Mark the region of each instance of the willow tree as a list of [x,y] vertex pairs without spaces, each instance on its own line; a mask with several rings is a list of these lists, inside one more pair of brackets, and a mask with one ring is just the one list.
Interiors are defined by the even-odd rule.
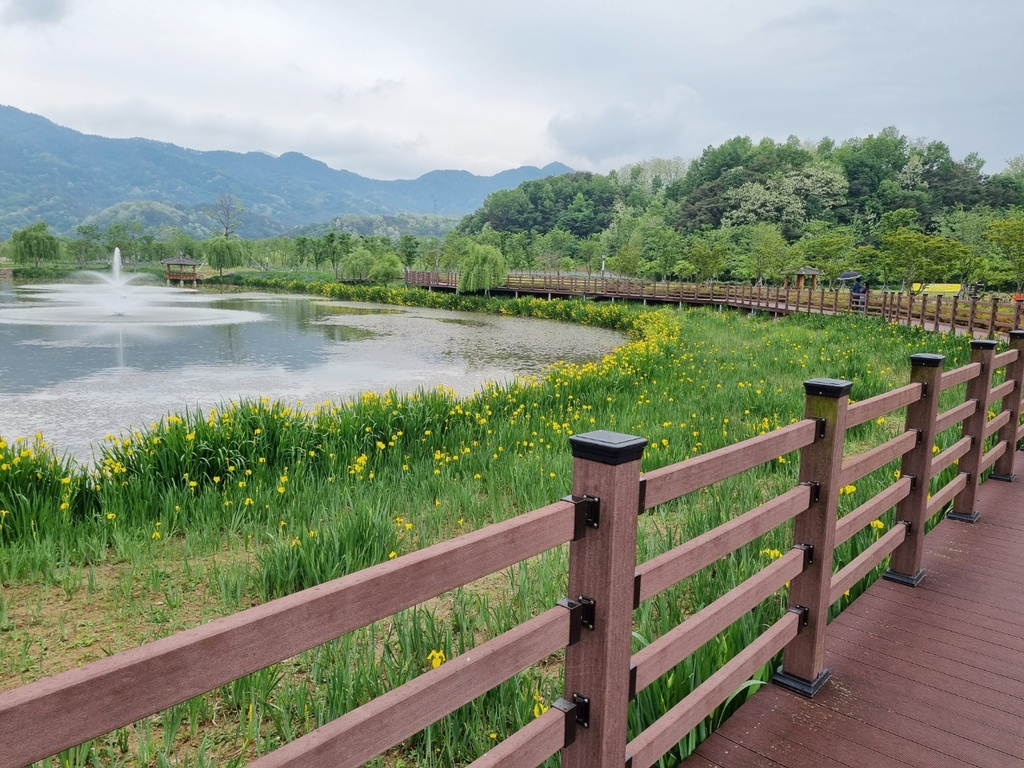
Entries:
[[60,253],[60,243],[57,237],[49,233],[48,226],[45,222],[40,221],[26,228],[13,231],[9,247],[12,260],[18,263],[25,264],[31,263],[37,267],[43,262],[59,260]]
[[503,254],[497,246],[471,243],[468,248],[467,252],[459,262],[459,270],[460,274],[458,288],[460,292],[484,291],[486,296],[490,296],[490,289],[503,284],[506,278],[508,270]]
[[207,263],[213,268],[218,269],[220,275],[223,275],[223,269],[238,266],[242,263],[242,253],[237,240],[219,236],[207,241],[205,249]]

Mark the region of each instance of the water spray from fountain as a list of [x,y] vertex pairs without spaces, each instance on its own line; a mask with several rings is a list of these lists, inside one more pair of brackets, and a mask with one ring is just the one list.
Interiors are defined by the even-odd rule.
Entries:
[[32,296],[33,302],[0,308],[0,324],[57,325],[74,325],[86,328],[118,327],[133,333],[157,326],[221,325],[262,320],[263,316],[255,312],[223,309],[206,306],[209,301],[195,290],[166,287],[143,283],[146,274],[124,274],[121,250],[114,248],[110,272],[87,271],[78,273],[79,278],[89,279],[89,284],[78,283],[24,286],[21,291]]

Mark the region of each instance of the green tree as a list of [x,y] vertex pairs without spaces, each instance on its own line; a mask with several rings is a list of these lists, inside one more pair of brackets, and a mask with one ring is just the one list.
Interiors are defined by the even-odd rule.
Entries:
[[881,256],[882,266],[887,279],[900,281],[902,290],[909,290],[915,282],[924,282],[934,273],[934,262],[931,255],[935,248],[932,237],[904,226],[883,234]]
[[579,246],[579,240],[570,232],[555,227],[547,233],[534,239],[533,245],[537,263],[544,269],[559,273],[565,268],[566,260],[573,260]]
[[104,234],[105,243],[110,254],[116,248],[121,251],[122,259],[126,262],[138,261],[139,255],[139,246],[143,233],[142,225],[137,219],[125,222],[113,222]]
[[99,243],[100,239],[100,233],[97,224],[81,224],[75,229],[79,237],[72,242],[71,249],[76,261],[81,267],[92,261],[99,258],[101,251]]
[[[724,271],[731,258],[732,252],[725,239],[715,232],[707,232],[692,238],[685,261],[690,265],[689,272],[695,275],[698,282],[702,282],[715,279]],[[686,266],[681,269],[677,268],[678,273],[685,274]]]
[[299,267],[308,262],[312,262],[315,245],[313,239],[301,235],[295,238],[292,256],[292,261],[295,267]]
[[808,229],[808,234],[793,246],[797,256],[810,265],[822,271],[824,279],[831,284],[840,273],[856,266],[854,262],[854,249],[855,235],[850,227],[833,227],[823,222],[812,222]]
[[470,292],[483,290],[488,297],[490,289],[503,284],[508,272],[506,262],[502,253],[497,247],[491,245],[472,243],[460,265],[460,272],[458,288],[460,292]]
[[412,235],[408,234],[403,234],[399,239],[397,245],[397,251],[405,267],[411,267],[420,253],[420,243],[418,239]]
[[1009,268],[1016,286],[1017,293],[1024,292],[1024,211],[1018,208],[1014,210],[1010,216],[992,221],[986,232],[987,238],[999,248]]
[[985,236],[992,221],[991,214],[984,210],[967,210],[960,206],[948,210],[936,219],[937,233],[942,236],[958,242],[962,247],[958,248],[948,247],[944,249],[945,260],[942,266],[943,273],[957,282],[964,283],[971,283],[990,279],[994,248],[992,242]]
[[368,279],[379,284],[385,284],[397,279],[403,274],[404,266],[400,256],[396,253],[392,252],[388,252],[375,259],[367,274]]
[[220,236],[212,239],[205,244],[205,251],[207,263],[222,275],[225,268],[232,268],[242,263],[242,253],[237,241]]
[[588,275],[592,274],[594,269],[600,265],[602,253],[602,248],[600,239],[598,235],[594,234],[581,242],[577,254],[578,263],[587,270]]
[[792,266],[793,259],[790,248],[776,225],[761,223],[747,227],[742,240],[742,249],[737,255],[732,269],[738,276],[755,281],[759,284],[766,282],[780,282],[782,273]]
[[347,255],[341,263],[341,273],[344,278],[352,280],[362,280],[369,279],[370,273],[376,263],[377,259],[364,243],[360,243]]
[[41,221],[22,229],[13,231],[8,251],[13,261],[23,264],[32,264],[38,268],[43,262],[59,260],[60,252],[60,242],[57,237],[51,234],[48,229],[48,224]]
[[686,247],[681,236],[672,228],[656,221],[649,225],[642,224],[636,231],[641,237],[640,249],[642,262],[639,269],[642,273],[651,277],[666,280],[669,274],[673,273],[675,266],[684,255]]

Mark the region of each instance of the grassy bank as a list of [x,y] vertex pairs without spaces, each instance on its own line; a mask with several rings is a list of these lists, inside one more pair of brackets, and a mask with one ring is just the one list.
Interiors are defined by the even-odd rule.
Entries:
[[[415,395],[367,394],[348,402],[291,407],[263,400],[226,404],[210,412],[175,415],[104,444],[96,469],[62,462],[42,438],[3,441],[0,451],[0,652],[0,682],[6,688],[322,581],[549,503],[569,492],[571,465],[566,436],[600,428],[646,436],[650,442],[642,464],[646,471],[777,428],[803,416],[802,380],[818,376],[852,379],[858,400],[907,382],[910,353],[941,350],[952,367],[967,361],[966,340],[888,325],[872,318],[794,317],[778,321],[731,312],[658,310],[619,303],[487,299],[403,289],[249,279],[243,287],[308,292],[318,296],[562,320],[624,330],[632,341],[598,362],[553,367],[545,374],[459,398],[443,388]],[[66,756],[70,764],[219,765],[265,752],[549,607],[565,594],[566,553],[555,551],[220,689]],[[554,658],[500,687],[381,759],[381,766],[462,765],[529,720],[560,695],[560,658]],[[797,474],[792,455],[641,517],[637,560],[648,559],[792,486]],[[650,641],[760,568],[791,543],[780,529],[641,607],[636,614],[636,648]],[[631,706],[631,731],[635,734],[687,693],[786,609],[781,592],[641,694]],[[849,511],[892,481],[892,465],[846,489],[840,510]],[[877,443],[903,428],[896,414],[851,431],[851,450]],[[878,529],[868,529],[840,548],[840,566],[873,541]],[[945,394],[950,404],[964,393],[957,388]]]

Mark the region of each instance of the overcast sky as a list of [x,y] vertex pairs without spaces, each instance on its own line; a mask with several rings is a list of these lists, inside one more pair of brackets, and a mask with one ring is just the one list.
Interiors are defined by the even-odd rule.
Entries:
[[456,0],[381,0],[346,2],[320,0],[0,0],[0,101],[81,131],[115,137],[141,136],[199,149],[298,151],[338,167],[376,178],[410,178],[440,167],[483,173],[556,161],[599,172],[647,157],[691,157],[733,135],[845,139],[895,125],[908,136],[946,140],[956,158],[977,150],[993,172],[1024,151],[1024,2],[1009,0],[849,0],[845,3],[786,0],[649,1],[518,0],[509,3]]

